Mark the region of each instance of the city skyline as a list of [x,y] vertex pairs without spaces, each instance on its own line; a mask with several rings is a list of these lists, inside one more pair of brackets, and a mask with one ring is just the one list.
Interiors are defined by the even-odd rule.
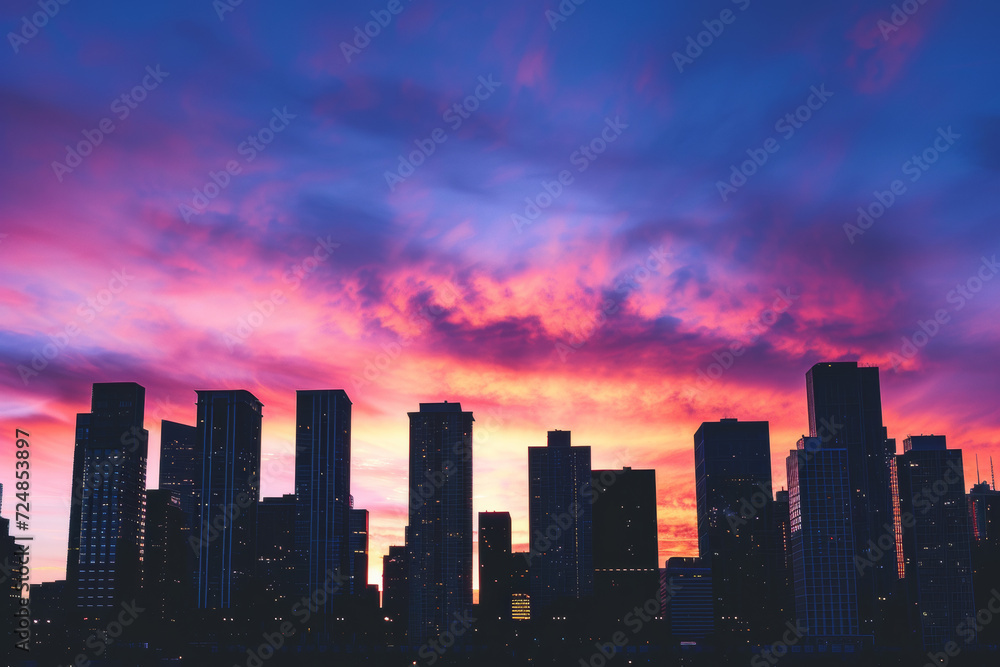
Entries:
[[[402,536],[398,537],[387,537],[370,529],[371,544],[383,543],[387,545],[385,551],[380,551],[373,546],[369,558],[368,580],[382,590],[382,558],[388,551],[388,546],[403,544],[405,540]],[[771,440],[772,470],[780,467],[782,475],[774,477],[773,487],[775,492],[787,487],[785,472],[785,457],[790,449],[795,449],[794,443],[789,447],[783,447]],[[697,538],[695,535],[693,548],[686,552],[668,552],[664,557],[662,527],[665,521],[660,515],[657,524],[657,532],[658,562],[662,565],[669,557],[694,557],[698,555]],[[159,448],[151,436],[147,445],[149,452],[147,466],[147,485],[149,489],[160,488],[154,483],[155,478],[149,478],[149,471],[159,459]],[[513,534],[512,549],[516,552],[525,552],[530,551],[529,536],[527,532],[527,511],[525,511],[525,526],[521,529],[524,536],[524,543],[517,540],[518,530],[514,529]],[[966,479],[970,480],[969,487],[976,479],[978,462],[975,455],[970,456],[967,452],[964,458]],[[631,461],[623,456],[623,452],[627,452],[629,448],[625,447],[616,451],[613,461],[608,465],[601,467],[609,468],[636,467]],[[476,514],[481,511],[507,512],[517,516],[517,503],[510,507],[494,507],[488,502],[483,503],[482,496],[477,490],[475,495],[481,502],[492,509],[481,509],[477,507]],[[483,433],[476,432],[487,441],[491,436],[491,424],[494,428],[499,421],[495,411],[492,415],[487,414],[482,424],[486,427]],[[989,466],[991,461],[992,448],[988,448],[979,451],[987,456],[984,462],[987,466],[979,473],[979,479],[992,483]],[[348,401],[348,407],[350,407],[349,398],[342,389],[333,390],[298,390],[297,394],[315,395],[333,392],[342,396]],[[275,471],[276,467],[263,464],[259,484],[266,488],[268,484],[270,474]],[[43,581],[51,581],[65,578],[65,569],[56,564],[48,566],[56,575],[44,578]],[[478,523],[474,522],[473,535],[474,562],[478,564]],[[478,600],[478,586],[479,573],[477,564],[473,572],[474,589]],[[898,441],[902,442],[904,438],[912,436],[929,436],[929,433],[908,433],[904,435],[899,433]],[[657,498],[661,501],[664,495],[671,495],[665,493],[662,484],[657,484],[656,489]],[[281,496],[281,493],[272,493],[268,491],[261,491],[260,496],[261,501],[266,497]],[[525,483],[525,496],[519,501],[524,503],[526,510],[528,503],[528,485]],[[234,393],[239,394],[242,390],[213,390],[212,392],[229,394]],[[544,449],[544,445],[537,445],[533,442],[528,442],[524,451],[528,452],[527,447],[540,447]],[[477,486],[486,482],[481,476],[476,476]],[[525,455],[524,468],[524,474],[527,478],[528,462]],[[356,424],[356,419],[352,421],[348,413],[348,429],[352,428],[351,423]],[[695,525],[696,515],[693,507],[690,519]],[[266,432],[267,418],[261,420],[263,426],[261,430]],[[662,504],[658,501],[657,513],[662,516]],[[741,418],[737,422],[746,427],[747,421]],[[147,418],[146,426],[149,431],[154,431]],[[45,571],[45,566],[33,570],[33,572]],[[42,551],[41,560],[45,562],[47,555]],[[48,560],[59,560],[58,556],[49,556]],[[172,433],[176,432],[177,423],[168,424],[175,429]],[[694,481],[693,467],[694,461],[692,457],[692,482]],[[960,448],[951,444],[950,449],[958,449]],[[286,493],[294,493],[294,488],[285,492]],[[149,406],[147,402],[146,409],[148,415]],[[194,422],[194,415],[188,420]],[[179,420],[183,422],[186,418],[180,417]],[[596,463],[592,468],[598,470]],[[391,534],[400,534],[401,530]],[[729,418],[722,418],[723,423]],[[476,448],[481,449],[483,444]],[[243,394],[248,393],[244,389]],[[282,470],[279,466],[276,470]],[[248,395],[252,399],[253,395]],[[568,437],[568,432],[564,434]],[[693,524],[692,528],[697,528]],[[902,453],[901,449],[898,453]]]

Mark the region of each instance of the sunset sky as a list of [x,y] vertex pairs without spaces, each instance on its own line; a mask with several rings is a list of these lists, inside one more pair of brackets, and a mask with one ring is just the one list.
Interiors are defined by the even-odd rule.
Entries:
[[[527,446],[544,444],[547,429],[571,429],[575,444],[592,446],[594,467],[656,468],[660,559],[696,553],[693,436],[700,423],[726,417],[769,421],[776,488],[785,484],[784,458],[807,427],[804,375],[818,361],[854,360],[880,366],[885,421],[891,437],[934,432],[965,451],[967,487],[997,448],[1000,273],[1000,62],[996,56],[997,3],[928,1],[896,29],[890,1],[817,3],[783,0],[585,2],[564,18],[556,1],[243,3],[223,11],[209,0],[157,4],[70,2],[33,33],[23,22],[39,5],[17,0],[0,8],[3,160],[0,164],[0,419],[3,516],[13,517],[14,429],[31,433],[33,580],[64,578],[75,413],[88,411],[92,382],[135,381],[146,387],[150,488],[157,487],[160,420],[195,422],[195,389],[246,388],[264,402],[263,494],[292,492],[295,389],[344,388],[354,403],[352,490],[357,506],[371,511],[371,578],[381,586],[381,556],[404,539],[408,416],[421,402],[456,401],[475,413],[475,511],[510,511],[516,550],[527,546]],[[860,227],[858,207],[874,212]]]

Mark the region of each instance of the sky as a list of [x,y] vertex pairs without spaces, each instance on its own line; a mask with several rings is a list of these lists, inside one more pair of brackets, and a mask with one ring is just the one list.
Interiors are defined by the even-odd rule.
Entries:
[[518,2],[437,3],[426,0],[273,3],[184,0],[168,3],[51,3],[11,0],[0,7],[0,138],[0,439],[3,516],[12,517],[15,428],[30,432],[35,581],[64,578],[75,414],[88,411],[92,382],[136,381],[146,388],[150,488],[157,487],[160,420],[195,422],[195,389],[240,388],[264,402],[262,489],[266,497],[292,492],[295,390],[343,387],[353,402],[352,495],[371,515],[371,582],[381,584],[381,555],[404,540],[408,413],[422,402],[455,401],[474,413],[474,511],[510,511],[516,549],[527,550],[527,447],[543,445],[548,429],[571,430],[574,444],[592,446],[594,467],[656,469],[660,558],[696,554],[693,437],[700,423],[725,417],[769,421],[775,488],[785,486],[784,458],[808,429],[804,374],[815,362],[849,360],[881,367],[884,419],[891,437],[934,432],[964,451],[967,487],[997,453],[1000,274],[1000,100],[996,2],[909,1],[896,12],[889,1],[814,3],[785,0]]

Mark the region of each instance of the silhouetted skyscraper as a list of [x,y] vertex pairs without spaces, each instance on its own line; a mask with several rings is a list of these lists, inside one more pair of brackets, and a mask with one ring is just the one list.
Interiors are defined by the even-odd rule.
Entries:
[[593,505],[596,495],[591,486],[591,447],[571,447],[571,432],[557,430],[548,432],[547,447],[529,447],[529,530],[532,618],[540,620],[552,604],[591,596],[593,592]]
[[902,533],[906,590],[912,629],[925,650],[938,649],[956,638],[956,628],[976,613],[973,592],[970,524],[965,492],[964,475],[961,450],[947,450],[945,436],[911,436],[904,441],[904,452],[898,459],[899,495],[903,517],[913,517],[913,527],[908,527],[904,521]]
[[92,412],[77,415],[67,567],[67,580],[72,602],[80,610],[110,609],[141,595],[141,557],[145,515],[148,433],[143,427],[145,389],[134,382],[121,383],[94,383],[92,393]]
[[[350,572],[350,526],[351,402],[344,390],[297,391],[295,488],[298,505],[296,523],[297,550],[301,559],[300,586],[303,595],[324,587],[331,573],[348,576]],[[323,613],[331,613],[334,608],[334,597],[349,593],[349,589],[339,589],[320,606]]]
[[530,552],[511,552],[511,583],[512,607],[511,616],[513,621],[531,621],[530,591],[531,587],[531,576],[529,562]]
[[479,607],[481,615],[493,621],[511,621],[512,578],[511,573],[511,559],[512,547],[511,518],[509,512],[480,512],[478,516],[479,520]]
[[384,616],[390,619],[390,634],[396,639],[400,639],[405,636],[409,605],[408,565],[407,550],[405,546],[390,546],[388,554],[383,557],[382,574],[383,578],[382,607]]
[[261,600],[282,609],[288,607],[292,599],[297,597],[298,590],[296,578],[298,574],[296,566],[298,562],[295,541],[295,520],[297,508],[296,496],[292,494],[285,494],[278,497],[263,498],[258,505],[257,533],[258,537],[258,553],[256,583],[257,592]]
[[661,591],[661,612],[666,620],[668,629],[673,638],[681,642],[701,643],[714,632],[713,588],[710,566],[701,558],[671,557],[667,562],[662,574]]
[[637,606],[641,608],[648,600],[657,598],[660,582],[658,563],[658,536],[655,470],[637,470],[627,467],[621,470],[593,470],[591,477],[591,487],[596,496],[593,502],[593,539],[594,593],[600,608],[620,619]]
[[188,517],[182,508],[176,491],[168,489],[147,490],[143,568],[143,604],[158,622],[177,622],[193,605],[194,599],[191,579],[193,555],[189,547]]
[[769,434],[768,422],[740,422],[735,419],[724,419],[718,422],[704,422],[695,435],[697,523],[700,555],[711,568],[714,594],[715,630],[723,642],[748,643],[766,629],[767,616],[762,607],[768,592],[768,549],[772,504]]
[[204,609],[226,609],[244,606],[251,603],[257,562],[257,508],[259,500],[262,404],[253,394],[244,390],[197,391],[197,426],[202,454],[201,487],[199,491],[198,518],[191,543],[198,551],[198,583],[196,605]]
[[795,618],[795,611],[793,582],[794,578],[791,555],[790,515],[789,492],[785,490],[775,492],[772,517],[772,536],[769,541],[770,561],[768,579],[770,583],[768,608],[773,612],[772,627],[779,628],[788,620]]
[[366,592],[368,583],[369,515],[368,510],[350,508],[349,513],[349,544],[351,581],[350,586],[352,596]]
[[[972,556],[975,605],[977,610],[987,608],[995,591],[1000,590],[1000,492],[991,489],[989,483],[983,481],[972,487],[967,497],[972,527]],[[1000,644],[1000,623],[992,623],[985,626],[979,634],[979,643],[994,645]]]
[[409,560],[409,640],[417,644],[441,635],[458,616],[472,607],[473,527],[472,495],[473,487],[473,413],[462,411],[460,403],[421,403],[419,412],[410,412],[409,465],[409,523],[407,532]]
[[[858,367],[857,362],[817,363],[806,374],[810,435],[847,450],[851,488],[851,521],[855,543],[860,548],[865,548],[883,533],[885,524],[892,522],[890,463],[892,453],[883,427],[878,367]],[[881,635],[887,620],[887,603],[899,579],[894,548],[858,578],[858,603],[861,635]]]
[[809,643],[830,645],[834,647],[857,646],[861,643],[857,593],[856,551],[851,522],[851,490],[847,449],[830,442],[824,443],[820,438],[802,437],[786,459],[789,495],[791,554],[794,581],[795,615],[798,625],[804,629]]
[[193,527],[198,511],[198,493],[201,487],[201,471],[203,456],[200,447],[202,443],[196,427],[165,420],[161,424],[161,439],[159,481],[159,488],[176,491],[189,526]]

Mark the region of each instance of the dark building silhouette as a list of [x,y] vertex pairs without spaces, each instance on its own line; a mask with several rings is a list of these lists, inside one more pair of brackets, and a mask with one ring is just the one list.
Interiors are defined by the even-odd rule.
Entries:
[[[350,526],[351,402],[344,390],[297,390],[295,488],[297,499],[296,534],[297,550],[301,558],[299,580],[301,594],[308,594],[323,587],[332,573],[347,576],[350,572]],[[332,613],[337,597],[349,593],[349,588],[339,588],[321,605],[323,613]]]
[[192,554],[188,542],[190,531],[187,524],[188,518],[181,506],[177,492],[169,489],[147,490],[144,552],[143,557],[143,598],[153,618],[160,622],[177,622],[193,605],[194,601],[191,577]]
[[511,610],[511,617],[513,621],[531,621],[531,605],[530,601],[531,579],[529,560],[531,552],[512,552],[511,557],[511,595],[512,599]]
[[711,567],[701,558],[673,557],[668,560],[661,574],[661,612],[665,620],[669,633],[676,641],[687,644],[701,644],[714,633],[714,618],[713,591]]
[[[13,625],[14,615],[20,605],[21,591],[15,580],[17,576],[16,572],[21,568],[22,553],[19,549],[10,528],[10,520],[0,516],[0,610],[2,614],[5,631],[3,638],[6,644],[4,651],[10,650],[10,645],[17,641],[10,633],[10,629]],[[29,568],[31,556],[30,542],[28,542],[29,548]],[[2,489],[0,489],[0,497],[2,497]]]
[[420,644],[443,633],[457,617],[472,607],[473,527],[473,412],[463,412],[459,403],[421,403],[419,412],[410,412],[409,463],[409,520],[407,531],[409,562],[409,601],[408,638],[411,643]]
[[67,583],[74,606],[81,611],[98,612],[116,607],[121,603],[141,596],[141,560],[146,491],[146,472],[148,433],[143,427],[145,389],[136,383],[96,383],[92,386],[92,412],[77,415],[73,470],[67,567]]
[[621,619],[637,606],[642,607],[649,599],[657,599],[660,586],[660,573],[658,565],[658,536],[655,470],[637,470],[627,467],[621,470],[593,470],[591,477],[591,487],[596,495],[593,505],[593,539],[594,595],[603,610]]
[[388,554],[383,557],[382,576],[383,580],[382,601],[382,608],[384,616],[389,619],[389,635],[396,641],[404,639],[407,624],[409,604],[408,563],[407,551],[405,546],[390,546]]
[[296,496],[292,494],[285,494],[278,497],[263,498],[258,504],[257,525],[258,544],[257,581],[257,589],[261,602],[275,605],[279,610],[288,607],[298,591],[296,585],[297,567],[297,556],[295,538]]
[[511,567],[512,541],[511,518],[509,512],[480,512],[478,516],[479,524],[478,540],[479,546],[479,611],[482,616],[492,621],[505,622],[511,620],[512,604],[512,578]]
[[165,420],[161,424],[161,439],[159,481],[159,489],[176,491],[182,509],[186,515],[188,525],[193,527],[198,513],[198,493],[201,487],[201,470],[203,455],[200,447],[202,443],[196,427]]
[[740,422],[735,419],[724,419],[718,422],[704,422],[695,435],[695,452],[697,523],[700,556],[711,568],[714,595],[715,631],[721,642],[747,644],[763,632],[767,624],[767,615],[761,607],[768,596],[768,545],[772,507],[769,432],[767,422]]
[[198,579],[196,603],[200,609],[227,609],[251,604],[254,594],[254,576],[257,565],[257,510],[259,498],[262,404],[253,394],[244,390],[197,391],[197,426],[203,456],[197,521],[191,545],[198,551]]
[[791,555],[790,511],[788,490],[780,490],[775,493],[772,517],[772,535],[769,541],[770,559],[768,579],[770,583],[768,608],[773,614],[771,620],[772,626],[777,632],[787,621],[795,618],[795,608],[793,582],[794,578]]
[[856,550],[852,529],[851,486],[849,475],[849,456],[845,448],[819,438],[803,437],[785,460],[789,487],[790,538],[796,624],[806,632],[806,644],[827,646],[836,651],[853,650],[861,644],[857,591]]
[[350,591],[352,595],[366,594],[368,585],[369,541],[369,510],[350,508],[349,513],[349,554],[351,578],[350,583]]
[[537,621],[551,611],[550,607],[557,603],[564,604],[593,595],[593,505],[596,495],[591,487],[591,447],[572,447],[570,431],[548,431],[547,447],[528,447],[529,471],[529,531],[531,582],[531,617]]
[[898,459],[899,495],[903,516],[914,518],[912,528],[903,523],[902,538],[909,619],[916,638],[926,650],[937,649],[956,639],[956,629],[976,613],[972,582],[971,529],[965,491],[964,474],[961,450],[947,450],[945,436],[911,436],[904,441],[904,452]]
[[[972,554],[975,606],[977,610],[987,608],[996,591],[1000,591],[1000,492],[991,488],[988,482],[983,481],[973,486],[967,498],[972,528]],[[980,644],[995,645],[1000,644],[1000,623],[992,623],[983,627],[979,634]]]
[[[890,463],[893,452],[883,426],[878,367],[858,367],[857,362],[817,363],[806,374],[810,434],[847,451],[851,484],[851,515],[855,544],[863,548],[883,534],[885,523],[892,523]],[[889,604],[898,580],[898,573],[895,550],[891,551],[858,578],[858,602],[861,634],[883,637],[886,623],[890,623]]]

